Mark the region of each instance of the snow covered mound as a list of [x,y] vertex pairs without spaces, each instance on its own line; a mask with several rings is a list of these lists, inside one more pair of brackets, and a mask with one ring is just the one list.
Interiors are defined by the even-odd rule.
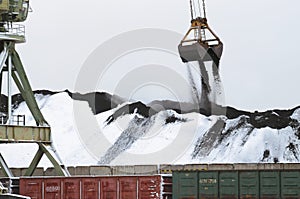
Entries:
[[[193,104],[168,101],[155,101],[147,105],[140,102],[125,102],[122,98],[105,93],[98,93],[80,94],[67,91],[62,92],[36,91],[35,96],[44,116],[52,128],[52,135],[55,147],[66,165],[82,165],[109,164],[113,165],[128,164],[194,163],[230,163],[287,162],[300,162],[300,107],[289,110],[276,110],[252,113],[235,109],[231,107],[215,107],[215,114],[213,115],[195,108]],[[1,154],[8,160],[9,166],[28,166],[38,146],[30,144],[18,144],[16,145],[0,145]],[[14,99],[14,114],[26,114],[26,125],[34,125],[35,123],[28,109],[20,96],[16,95]],[[45,158],[41,164],[45,166],[50,165]],[[16,150],[19,154],[18,158],[14,156]]]

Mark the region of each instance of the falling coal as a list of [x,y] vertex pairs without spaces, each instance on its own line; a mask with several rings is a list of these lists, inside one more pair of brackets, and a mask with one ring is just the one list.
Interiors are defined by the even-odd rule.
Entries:
[[[223,98],[224,92],[223,94],[223,89],[218,67],[216,63],[212,62],[208,62],[204,63],[204,62],[200,60],[197,62],[192,62],[186,63],[187,69],[187,74],[191,88],[191,93],[194,105],[200,110],[201,109],[205,110],[208,114],[210,114],[215,111],[214,108],[219,105],[224,105]],[[196,66],[198,68],[197,75],[200,77],[198,78],[194,76],[192,68]],[[201,84],[196,84],[198,80]]]

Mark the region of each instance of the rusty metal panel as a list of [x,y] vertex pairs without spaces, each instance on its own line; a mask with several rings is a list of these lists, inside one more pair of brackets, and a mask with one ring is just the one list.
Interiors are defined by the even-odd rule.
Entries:
[[15,143],[16,142],[40,142],[48,144],[51,142],[51,131],[50,127],[43,127],[23,126],[16,126],[0,125],[0,141],[7,142]]
[[137,198],[137,177],[132,176],[130,177],[119,177],[119,194],[120,198],[118,199],[133,199]]
[[161,191],[161,176],[146,176],[142,177],[139,177],[138,180],[138,188],[139,186],[138,193],[138,199],[160,199]]
[[99,179],[94,177],[89,177],[91,178],[82,178],[82,182],[81,180],[82,186],[82,198],[87,199],[95,199],[99,197],[98,194],[98,189]]
[[63,198],[66,199],[79,199],[80,197],[80,178],[64,178],[63,181]]
[[44,181],[44,198],[47,199],[59,199],[63,198],[61,197],[62,193],[62,189],[61,185],[62,183],[62,179],[60,178],[45,178]]
[[21,178],[20,181],[20,194],[22,195],[31,197],[31,199],[42,199],[42,179],[30,178]]
[[104,177],[100,178],[100,183],[101,197],[99,198],[108,199],[117,199],[118,183],[118,178],[114,177],[109,177],[105,178]]
[[17,138],[19,140],[33,140],[34,138],[34,130],[28,127],[24,127],[12,126],[8,128],[11,129],[12,135],[11,139]]

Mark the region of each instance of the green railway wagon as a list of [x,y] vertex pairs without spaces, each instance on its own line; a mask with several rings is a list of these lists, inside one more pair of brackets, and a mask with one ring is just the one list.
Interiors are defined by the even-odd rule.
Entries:
[[177,196],[177,198],[194,199],[198,199],[198,172],[176,172],[176,177],[173,176],[172,181],[173,191],[173,195]]
[[265,198],[270,199],[300,199],[300,170],[245,170],[218,170],[216,171],[173,171],[173,199],[237,199],[250,198],[254,199],[258,198],[263,199]]
[[281,189],[281,198],[286,199],[293,199],[300,198],[300,171],[283,171],[280,173]]
[[248,198],[259,198],[259,178],[258,171],[240,171],[239,174],[239,181],[237,182],[239,185],[239,195],[241,199]]
[[218,173],[216,172],[210,171],[212,172],[199,172],[198,175],[198,187],[199,192],[198,194],[200,198],[214,198],[218,197]]
[[238,199],[238,178],[238,172],[236,171],[225,171],[219,173],[219,194],[220,198],[225,198]]
[[260,198],[280,198],[280,172],[278,171],[261,171],[259,176],[260,178]]

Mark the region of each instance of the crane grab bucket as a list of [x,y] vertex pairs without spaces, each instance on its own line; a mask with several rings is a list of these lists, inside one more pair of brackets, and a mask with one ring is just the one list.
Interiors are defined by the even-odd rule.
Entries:
[[179,44],[178,48],[179,52],[181,58],[184,63],[189,62],[196,61],[200,61],[204,62],[209,61],[213,61],[216,63],[218,63],[221,57],[223,49],[223,44],[221,43],[217,45],[211,46],[206,46],[198,42],[195,42],[195,43],[188,45],[184,45],[183,43]]
[[223,50],[223,44],[213,31],[208,26],[206,18],[199,18],[192,20],[192,25],[178,46],[178,50],[181,58],[183,62],[200,61],[204,62],[207,61],[214,61],[218,66]]

